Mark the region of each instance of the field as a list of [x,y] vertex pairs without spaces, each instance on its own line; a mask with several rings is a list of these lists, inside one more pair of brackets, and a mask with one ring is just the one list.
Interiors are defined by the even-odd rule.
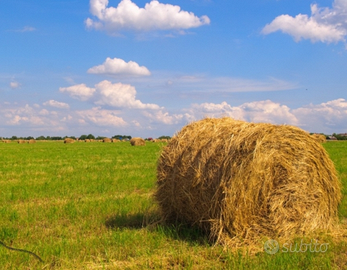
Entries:
[[[61,142],[38,142],[34,144],[0,143],[0,241],[9,246],[35,252],[44,262],[41,262],[32,254],[10,250],[0,245],[0,269],[347,269],[347,241],[335,242],[328,237],[319,238],[320,243],[326,243],[326,251],[315,252],[309,251],[279,252],[273,255],[262,252],[255,255],[243,255],[209,244],[207,238],[196,229],[182,226],[165,226],[157,224],[158,218],[157,209],[152,197],[154,191],[156,178],[156,163],[164,143],[149,143],[145,146],[134,147],[125,142],[111,143],[83,143],[65,144]],[[334,162],[344,186],[344,195],[346,195],[347,179],[347,142],[329,142],[324,145]],[[339,210],[341,222],[347,222],[347,198],[344,198]],[[304,239],[304,243],[309,243],[311,239]]]

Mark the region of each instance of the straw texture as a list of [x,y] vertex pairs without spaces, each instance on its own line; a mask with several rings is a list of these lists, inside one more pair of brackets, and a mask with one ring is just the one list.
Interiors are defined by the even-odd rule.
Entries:
[[293,126],[249,123],[226,118],[207,118],[187,125],[171,139],[159,158],[157,169],[157,186],[155,198],[159,205],[163,222],[167,223],[179,221],[201,228],[207,233],[212,241],[226,245],[234,246],[254,243],[262,237],[279,238],[290,238],[296,235],[305,235],[315,231],[328,231],[333,229],[337,221],[337,211],[341,198],[340,184],[333,164],[324,148],[306,132]]

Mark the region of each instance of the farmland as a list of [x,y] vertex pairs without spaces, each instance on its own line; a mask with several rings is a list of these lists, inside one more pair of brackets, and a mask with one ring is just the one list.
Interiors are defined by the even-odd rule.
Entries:
[[[156,224],[158,220],[157,208],[152,196],[155,189],[157,161],[164,143],[151,143],[147,142],[146,146],[132,146],[127,142],[109,143],[82,143],[65,144],[61,142],[38,142],[34,144],[0,143],[0,240],[10,246],[31,251],[40,256],[44,262],[27,253],[12,251],[0,245],[0,269],[204,269],[347,269],[347,241],[334,242],[328,237],[319,238],[320,242],[328,242],[327,252],[279,252],[273,255],[262,252],[254,256],[235,253],[220,246],[209,245],[207,238],[196,229],[182,226],[175,227]],[[344,195],[346,195],[347,175],[347,142],[329,142],[324,144],[339,173],[340,178],[344,184]],[[347,216],[347,198],[343,199],[339,209],[340,220],[345,223]]]

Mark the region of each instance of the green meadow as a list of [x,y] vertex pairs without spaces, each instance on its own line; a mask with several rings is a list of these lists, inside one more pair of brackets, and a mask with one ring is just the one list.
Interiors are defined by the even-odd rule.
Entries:
[[[0,269],[347,269],[347,241],[334,242],[328,236],[324,240],[328,243],[326,252],[279,252],[272,255],[262,251],[255,255],[250,255],[233,252],[220,246],[211,245],[208,240],[198,229],[181,226],[165,226],[157,223],[159,218],[153,197],[156,179],[156,164],[164,143],[151,143],[147,142],[146,146],[131,146],[128,142],[108,143],[94,142],[90,143],[78,142],[71,144],[60,142],[39,142],[35,144],[0,143],[0,241],[9,246],[33,252],[41,258],[43,262],[30,253],[10,250],[0,244]],[[340,206],[339,213],[341,222],[347,222],[347,142],[328,142],[324,145],[335,165],[344,186],[344,199]]]

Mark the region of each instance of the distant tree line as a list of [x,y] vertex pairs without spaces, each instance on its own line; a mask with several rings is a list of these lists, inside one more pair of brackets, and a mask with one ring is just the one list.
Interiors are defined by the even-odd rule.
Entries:
[[[59,136],[42,136],[44,135],[35,138],[32,136],[25,137],[21,137],[13,136],[9,138],[4,137],[0,137],[1,139],[12,140],[29,140],[33,139],[40,140],[53,140],[51,141],[58,140],[63,140],[67,138],[71,138],[76,140],[77,138],[80,140],[90,139],[101,140],[107,137],[103,136],[98,136],[96,137],[92,134],[86,135],[84,134],[78,137],[72,136],[63,136],[65,137]],[[110,138],[114,139],[125,140],[129,140],[133,137],[129,135],[115,135]],[[165,138],[171,138],[168,136],[161,136],[160,139]]]
[[[90,139],[101,140],[107,137],[103,136],[99,136],[95,137],[92,133],[88,135],[81,135],[80,137],[70,136],[63,136],[65,137],[59,136],[41,136],[34,138],[33,136],[23,137],[11,136],[13,137],[1,137],[0,135],[0,139],[9,140],[30,140],[34,139],[39,140],[53,140],[51,141],[58,140],[63,140],[67,138],[71,138],[76,140],[77,138],[80,140]],[[334,133],[332,135],[328,135],[321,133],[319,134],[325,135],[327,139],[331,139],[331,137],[335,137],[338,140],[347,140],[347,133],[342,133],[338,134]],[[114,139],[125,140],[129,140],[133,137],[129,135],[115,135],[110,138]],[[170,138],[172,137],[163,135],[163,136],[158,137],[158,139],[172,139]],[[153,138],[149,137],[151,138],[145,138],[148,140],[152,140]],[[315,133],[311,133],[309,134],[313,134]]]
[[125,140],[129,140],[133,137],[129,135],[115,135],[111,138],[121,140],[127,139]]
[[[338,140],[347,140],[347,133],[342,134],[338,134],[334,133],[331,135],[327,135],[323,133],[318,133],[325,136],[327,140],[329,140],[333,138],[336,138]],[[315,133],[310,133],[311,135]]]
[[333,133],[333,135],[331,136],[333,136],[338,140],[347,140],[347,134],[346,133],[344,134],[339,134]]

